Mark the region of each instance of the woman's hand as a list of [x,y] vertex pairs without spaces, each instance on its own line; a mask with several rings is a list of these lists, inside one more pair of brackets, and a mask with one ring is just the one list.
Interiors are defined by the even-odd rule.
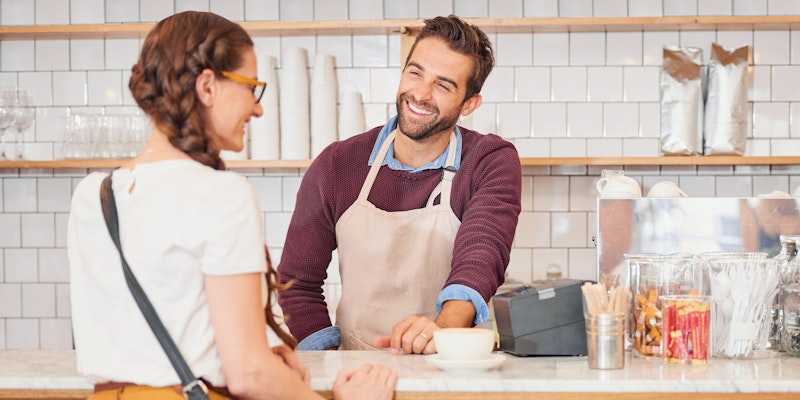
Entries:
[[281,345],[270,348],[275,355],[279,356],[288,367],[299,375],[303,382],[307,384],[309,383],[310,379],[308,371],[300,362],[295,351],[285,345]]
[[366,364],[357,369],[340,372],[333,386],[334,400],[391,400],[394,395],[394,389],[397,382],[397,374],[392,370],[387,367],[380,365]]

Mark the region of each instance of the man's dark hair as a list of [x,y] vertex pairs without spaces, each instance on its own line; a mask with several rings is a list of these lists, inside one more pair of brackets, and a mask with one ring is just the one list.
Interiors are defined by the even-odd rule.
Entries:
[[465,100],[480,92],[483,85],[494,65],[494,58],[492,46],[486,34],[476,26],[467,23],[456,16],[451,15],[447,17],[441,16],[425,20],[425,26],[417,37],[409,52],[406,63],[410,60],[416,46],[421,40],[431,37],[442,39],[447,43],[449,48],[461,54],[471,57],[474,63],[473,73],[468,82]]

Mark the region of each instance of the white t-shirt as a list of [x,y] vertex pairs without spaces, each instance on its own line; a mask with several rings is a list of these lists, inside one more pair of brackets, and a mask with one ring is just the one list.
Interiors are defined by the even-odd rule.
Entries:
[[[225,386],[220,360],[215,344],[204,285],[204,275],[228,275],[266,271],[263,224],[254,189],[245,178],[232,172],[218,171],[191,160],[169,160],[138,165],[133,171],[122,169],[114,171],[113,187],[118,209],[122,247],[131,268],[195,375],[219,386]],[[179,379],[139,310],[125,282],[119,257],[104,222],[99,197],[101,182],[108,174],[92,173],[78,185],[73,196],[68,230],[68,252],[71,271],[71,302],[78,371],[96,382],[113,381],[158,386],[179,384]]]

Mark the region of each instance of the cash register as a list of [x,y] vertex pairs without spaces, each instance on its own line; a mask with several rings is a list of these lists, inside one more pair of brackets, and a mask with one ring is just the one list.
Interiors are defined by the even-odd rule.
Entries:
[[536,281],[492,297],[495,321],[499,338],[500,350],[517,356],[574,356],[587,354],[585,325],[581,287],[585,281],[566,279]]

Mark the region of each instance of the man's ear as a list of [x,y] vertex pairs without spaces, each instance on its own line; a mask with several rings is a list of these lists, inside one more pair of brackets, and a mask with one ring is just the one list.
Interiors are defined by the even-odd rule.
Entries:
[[465,101],[461,111],[461,116],[465,117],[469,115],[477,109],[482,103],[482,97],[479,93],[474,95]]
[[196,94],[201,103],[207,107],[209,107],[213,105],[217,90],[215,83],[216,83],[216,76],[212,70],[208,69],[204,69],[196,78],[195,87]]

